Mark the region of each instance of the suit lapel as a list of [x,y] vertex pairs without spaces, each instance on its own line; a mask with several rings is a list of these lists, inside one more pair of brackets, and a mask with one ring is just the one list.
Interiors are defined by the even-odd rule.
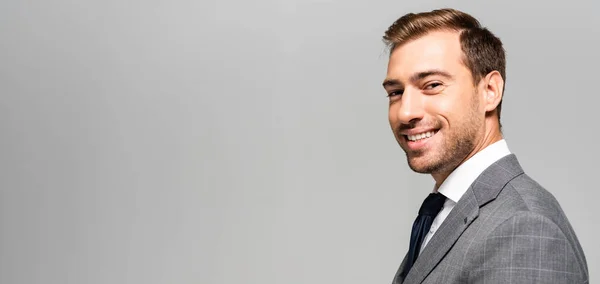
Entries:
[[407,260],[408,253],[407,253],[404,258],[396,273],[392,282],[392,284],[399,284],[403,283],[404,280],[401,275],[404,267]]
[[427,245],[420,254],[403,283],[421,283],[424,279],[439,262],[453,245],[468,226],[479,214],[479,207],[473,194],[470,188],[463,196],[433,236]]
[[402,283],[409,284],[422,282],[443,258],[462,234],[467,227],[479,216],[479,208],[489,202],[495,199],[506,184],[515,177],[523,173],[523,171],[518,162],[515,155],[511,154],[499,160],[486,169],[473,183],[461,198],[421,253],[408,274]]

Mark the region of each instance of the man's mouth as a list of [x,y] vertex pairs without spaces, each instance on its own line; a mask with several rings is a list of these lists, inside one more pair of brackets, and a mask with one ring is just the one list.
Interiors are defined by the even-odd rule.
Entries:
[[434,135],[437,131],[427,131],[429,132],[425,132],[412,135],[404,135],[407,139],[409,141],[414,142],[422,140],[430,137]]

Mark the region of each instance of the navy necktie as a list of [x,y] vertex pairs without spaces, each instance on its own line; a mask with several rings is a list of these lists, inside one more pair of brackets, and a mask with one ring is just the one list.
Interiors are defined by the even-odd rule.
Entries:
[[403,277],[406,277],[416,260],[418,256],[420,248],[431,226],[434,219],[442,208],[446,198],[445,196],[439,193],[431,193],[424,201],[420,208],[419,213],[415,221],[414,221],[411,234],[409,250],[407,258],[403,271]]

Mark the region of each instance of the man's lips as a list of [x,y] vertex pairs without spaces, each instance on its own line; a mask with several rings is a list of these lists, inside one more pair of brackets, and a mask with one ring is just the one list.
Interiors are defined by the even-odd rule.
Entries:
[[424,135],[429,135],[437,133],[439,130],[439,128],[427,127],[420,127],[416,128],[411,128],[401,129],[398,133],[408,140],[410,136],[411,140],[415,140]]
[[439,131],[439,129],[425,128],[419,129],[413,129],[407,130],[400,132],[401,138],[404,142],[405,150],[410,151],[420,151],[425,149],[430,142],[434,139],[436,135]]
[[409,141],[413,142],[425,139],[431,137],[437,133],[437,130],[426,130],[424,131],[413,131],[407,132],[403,134],[405,138]]

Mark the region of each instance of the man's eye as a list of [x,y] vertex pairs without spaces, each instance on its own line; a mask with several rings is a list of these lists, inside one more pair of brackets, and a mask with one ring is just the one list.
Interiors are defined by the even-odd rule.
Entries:
[[435,83],[431,83],[427,85],[426,85],[425,89],[433,89],[437,87],[442,86],[442,83],[436,82]]
[[394,97],[392,96],[402,95],[404,91],[405,90],[395,90],[397,91],[393,91],[388,94],[388,97]]

